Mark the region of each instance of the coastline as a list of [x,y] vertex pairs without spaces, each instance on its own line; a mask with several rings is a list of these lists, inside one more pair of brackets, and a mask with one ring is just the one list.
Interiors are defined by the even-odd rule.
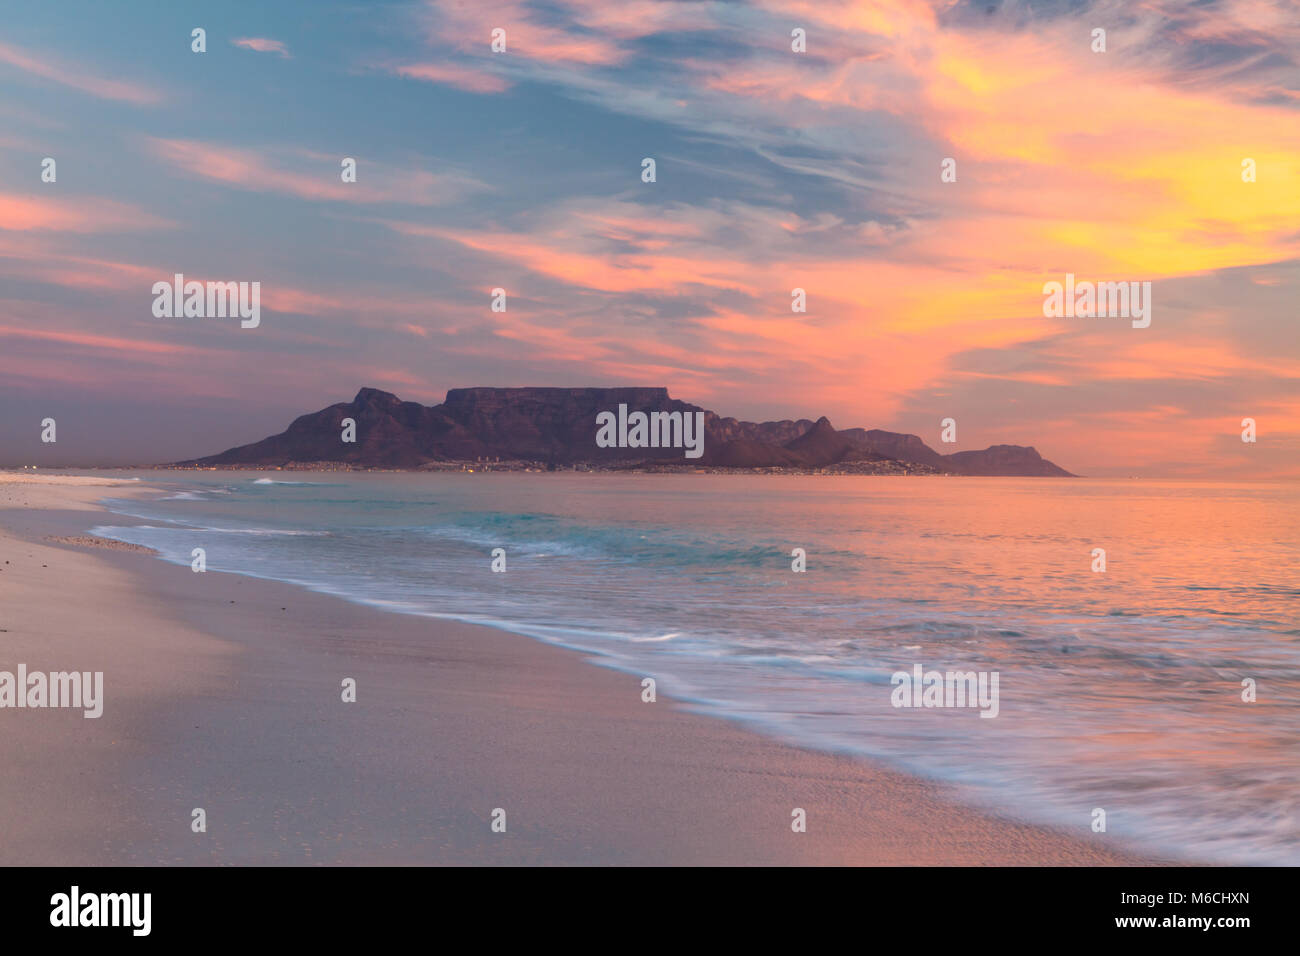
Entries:
[[[793,747],[734,724],[690,712],[662,695],[654,705],[641,702],[639,679],[588,663],[586,655],[486,627],[391,613],[281,583],[217,572],[198,574],[141,553],[49,541],[49,537],[86,535],[105,487],[55,481],[0,482],[0,583],[0,668],[104,670],[106,703],[99,720],[66,711],[0,710],[18,732],[0,734],[0,765],[18,768],[0,779],[0,864],[783,864],[1124,865],[1165,862],[1122,852],[1108,836],[1019,823],[962,806],[946,787],[854,758]],[[342,703],[339,684],[345,676],[357,680],[357,703]],[[207,811],[207,833],[191,833],[190,813],[197,806]],[[791,809],[807,810],[807,833],[791,833]],[[491,832],[491,812],[506,809],[507,833]]]

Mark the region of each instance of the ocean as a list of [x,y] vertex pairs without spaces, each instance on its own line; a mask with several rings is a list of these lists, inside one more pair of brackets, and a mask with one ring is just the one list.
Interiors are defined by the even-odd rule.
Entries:
[[[654,677],[659,691],[697,710],[794,743],[865,757],[953,785],[963,799],[996,813],[1092,834],[1093,810],[1106,810],[1106,836],[1177,858],[1224,863],[1299,864],[1300,856],[1300,489],[1287,483],[854,476],[139,472],[140,477],[167,490],[152,499],[107,499],[109,510],[143,524],[104,523],[92,533],[156,548],[164,561],[189,566],[193,548],[205,548],[208,569],[284,581],[393,612],[474,622],[579,650],[637,679]],[[1000,704],[993,720],[973,708],[894,707],[892,674],[923,670],[998,672]],[[495,548],[505,549],[506,572],[492,572]],[[793,572],[793,549],[804,549],[807,571]],[[1105,550],[1106,570],[1094,571],[1096,547]],[[1242,700],[1246,679],[1254,682],[1256,701]]]

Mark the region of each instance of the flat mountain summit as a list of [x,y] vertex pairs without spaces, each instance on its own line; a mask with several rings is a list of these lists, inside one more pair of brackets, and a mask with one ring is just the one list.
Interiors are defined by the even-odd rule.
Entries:
[[[366,386],[352,399],[299,417],[282,433],[207,457],[176,463],[180,467],[281,467],[312,464],[382,468],[415,469],[441,462],[490,460],[538,462],[551,467],[582,463],[605,467],[639,463],[737,469],[770,468],[810,469],[866,463],[902,462],[940,472],[971,475],[1072,477],[1069,472],[1042,458],[1032,446],[998,445],[982,450],[940,455],[914,435],[858,428],[837,431],[827,418],[752,423],[730,418],[670,397],[665,387],[584,388],[451,388],[442,404],[430,406],[402,400],[392,393]],[[702,412],[705,436],[702,457],[685,459],[681,447],[599,447],[596,441],[598,413],[616,411],[622,406],[661,422]],[[344,419],[355,421],[355,441],[343,442]]]

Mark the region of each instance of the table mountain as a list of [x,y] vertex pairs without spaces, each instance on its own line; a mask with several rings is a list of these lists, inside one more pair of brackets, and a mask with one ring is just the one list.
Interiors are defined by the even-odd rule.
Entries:
[[[913,435],[857,428],[837,431],[826,418],[756,423],[739,421],[670,397],[666,388],[644,387],[602,388],[462,388],[449,390],[443,404],[432,406],[403,401],[388,391],[363,387],[353,400],[298,417],[283,433],[203,458],[177,463],[181,466],[283,466],[295,463],[333,463],[357,467],[416,468],[432,462],[489,460],[541,462],[557,466],[581,462],[610,465],[651,460],[688,465],[744,469],[763,467],[818,468],[848,463],[893,460],[928,466],[938,471],[976,475],[1071,476],[1029,447],[1002,445],[941,456]],[[705,436],[703,457],[686,460],[682,448],[596,447],[596,414],[617,411],[622,404],[631,412],[703,416]],[[344,419],[355,421],[355,442],[343,442]]]

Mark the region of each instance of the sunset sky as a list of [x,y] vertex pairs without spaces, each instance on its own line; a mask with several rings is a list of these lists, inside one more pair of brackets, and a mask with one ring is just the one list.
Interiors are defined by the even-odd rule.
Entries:
[[[913,432],[943,452],[1017,442],[1082,475],[1247,478],[1300,476],[1300,7],[1292,0],[1037,2],[653,2],[642,0],[113,4],[94,2],[4,3],[0,31],[0,464],[135,463],[197,457],[281,431],[296,415],[351,398],[363,384],[435,404],[448,388],[473,385],[664,385],[678,398],[749,420],[828,416],[834,424]],[[242,330],[237,320],[153,317],[151,285],[180,272],[188,278],[262,282],[262,325]],[[1044,318],[1043,285],[1070,272],[1082,280],[1152,282],[1152,325],[1139,330],[1122,318]],[[58,445],[40,444],[42,418],[58,420]],[[958,444],[940,444],[940,420],[957,419]],[[1242,418],[1257,419],[1259,443],[1240,441]],[[340,182],[342,158],[357,158],[358,182]],[[807,290],[807,314],[791,313],[792,288]],[[207,53],[191,53],[192,28],[206,29]],[[507,53],[490,51],[492,28],[506,29]],[[508,292],[506,313],[489,310],[494,286]],[[641,182],[642,158],[656,159],[657,182]],[[940,182],[941,161],[956,159],[957,182]],[[807,53],[791,52],[793,28],[806,29]],[[57,182],[41,182],[43,158],[57,160]],[[1094,29],[1106,29],[1106,53],[1092,52]],[[1245,158],[1255,160],[1257,182],[1242,182]]]

